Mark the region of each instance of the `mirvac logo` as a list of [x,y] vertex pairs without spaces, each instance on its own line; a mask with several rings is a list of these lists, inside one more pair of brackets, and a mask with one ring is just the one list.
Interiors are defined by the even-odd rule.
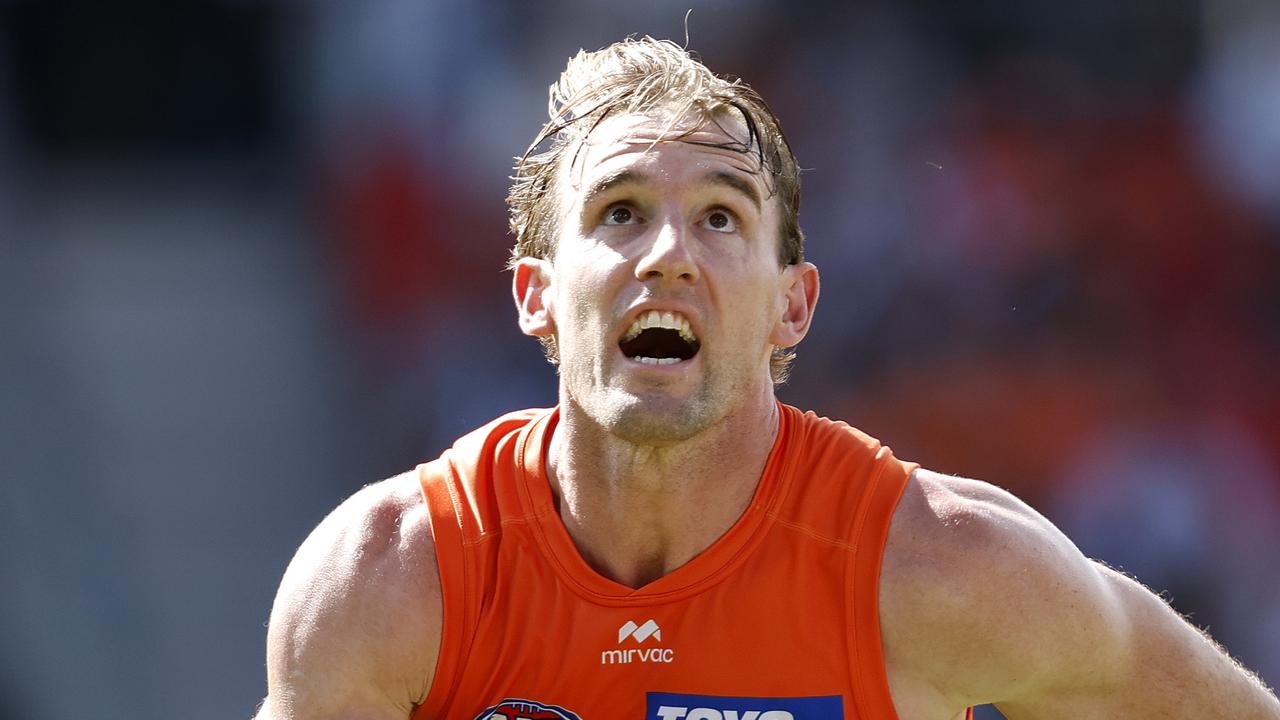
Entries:
[[844,717],[842,699],[840,695],[790,698],[782,697],[732,697],[650,692],[646,694],[647,701],[646,720],[838,720]]
[[[649,619],[640,626],[630,619],[619,628],[616,641],[621,648],[601,651],[601,665],[628,664],[635,662],[668,663],[674,662],[674,649],[655,646],[651,641],[662,642],[661,630],[655,620]],[[641,647],[629,647],[636,644]]]

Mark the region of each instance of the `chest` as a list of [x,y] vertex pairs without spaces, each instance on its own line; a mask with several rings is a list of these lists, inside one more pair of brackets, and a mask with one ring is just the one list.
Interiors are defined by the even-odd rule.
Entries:
[[638,591],[630,596],[607,596],[578,585],[533,545],[513,532],[490,554],[485,574],[491,579],[478,600],[477,618],[448,716],[470,720],[647,718],[657,720],[800,720],[856,717],[850,708],[855,682],[854,636],[863,631],[852,616],[850,597],[850,556],[847,549],[808,540],[781,526],[746,556],[687,585],[660,592]]

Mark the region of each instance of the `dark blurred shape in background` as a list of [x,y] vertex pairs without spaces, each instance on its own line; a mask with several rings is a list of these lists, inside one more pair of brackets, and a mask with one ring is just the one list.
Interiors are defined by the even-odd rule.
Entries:
[[746,77],[779,111],[806,172],[802,221],[824,280],[823,303],[784,400],[852,421],[923,465],[1008,486],[1062,526],[1084,550],[1143,578],[1274,685],[1280,679],[1280,132],[1280,5],[1242,0],[1149,3],[891,2],[666,1],[621,8],[605,2],[296,2],[56,3],[0,1],[0,379],[0,718],[249,717],[264,691],[264,626],[277,581],[294,548],[330,507],[360,486],[434,456],[457,435],[508,409],[554,403],[554,372],[515,327],[503,265],[509,244],[503,202],[511,163],[543,121],[546,89],[570,54],[637,33],[684,40],[684,12],[692,3],[691,44],[715,71]]
[[197,3],[193,2],[104,4],[84,1],[60,3],[10,3],[4,12],[6,42],[14,71],[11,76],[15,117],[22,140],[43,153],[64,156],[107,154],[123,156],[157,154],[204,156],[211,153],[264,149],[279,142],[278,110],[281,103],[272,82],[274,42],[282,34],[276,9],[270,4]]

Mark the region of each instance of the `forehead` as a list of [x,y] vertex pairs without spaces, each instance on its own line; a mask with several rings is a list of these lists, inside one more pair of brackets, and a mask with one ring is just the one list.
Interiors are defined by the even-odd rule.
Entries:
[[595,127],[574,152],[569,154],[570,163],[560,169],[561,187],[572,200],[577,200],[596,178],[633,166],[653,166],[661,180],[680,181],[673,173],[694,174],[730,172],[757,186],[761,198],[769,197],[759,157],[758,147],[743,120],[728,111],[708,119],[695,112],[677,116],[672,111],[646,114],[626,114],[608,117]]

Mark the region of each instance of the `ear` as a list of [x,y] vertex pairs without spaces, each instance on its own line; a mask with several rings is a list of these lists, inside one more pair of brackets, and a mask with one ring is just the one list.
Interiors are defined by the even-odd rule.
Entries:
[[788,266],[783,270],[782,277],[785,306],[783,312],[770,337],[770,342],[775,346],[785,348],[797,345],[807,334],[818,300],[820,288],[819,274],[816,266],[808,262],[802,262],[797,264]]
[[551,285],[551,264],[539,258],[525,257],[519,260],[514,268],[513,283],[513,295],[518,312],[520,329],[527,335],[539,337],[551,335],[554,331],[554,322],[549,309],[550,297],[547,293]]

